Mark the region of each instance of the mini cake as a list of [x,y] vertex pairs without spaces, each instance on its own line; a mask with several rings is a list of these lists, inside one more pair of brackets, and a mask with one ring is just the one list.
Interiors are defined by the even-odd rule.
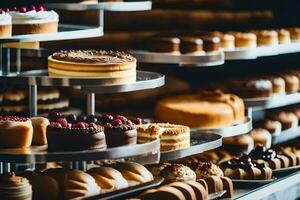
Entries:
[[207,36],[202,36],[201,38],[203,41],[203,47],[204,51],[208,53],[212,53],[219,52],[221,47],[221,42],[219,37],[206,35]]
[[149,124],[139,125],[137,126],[138,138],[138,143],[145,143],[158,139],[160,139],[160,150],[163,151],[168,151],[181,149],[188,148],[190,145],[190,131],[189,127],[184,126],[165,123],[153,123]]
[[108,83],[128,83],[135,82],[136,78],[136,59],[130,55],[123,52],[109,51],[86,50],[82,51],[78,50],[74,51],[69,50],[53,53],[48,59],[48,72],[50,76],[71,77],[81,77],[90,78],[94,77],[101,78],[107,78]]
[[182,124],[188,126],[192,128],[216,128],[232,126],[235,123],[239,123],[243,121],[245,117],[244,112],[245,109],[243,101],[238,97],[234,95],[230,94],[224,94],[219,91],[214,92],[202,92],[197,94],[177,95],[179,96],[168,97],[159,101],[155,108],[155,115],[160,121],[178,124]]
[[272,83],[272,90],[273,94],[284,94],[286,90],[285,82],[284,79],[278,76],[266,76],[265,78],[271,81]]
[[161,37],[157,36],[150,38],[149,38],[146,45],[147,50],[153,52],[167,53],[178,54],[180,53],[180,39],[176,37]]
[[263,123],[262,127],[267,130],[273,135],[278,135],[280,134],[282,130],[282,126],[280,122],[278,121],[271,120],[267,120]]
[[254,141],[254,146],[261,145],[267,148],[271,148],[272,136],[268,130],[261,128],[256,128],[254,129],[250,132],[250,134]]
[[289,28],[288,30],[290,34],[292,42],[299,42],[300,40],[300,28],[296,27],[292,28]]
[[72,170],[65,175],[64,184],[64,199],[68,200],[70,199],[81,198],[95,195],[100,194],[101,190],[96,183],[94,178],[88,174],[78,170]]
[[7,173],[9,174],[4,174],[0,179],[0,199],[7,200],[19,200],[17,199],[24,200],[32,200],[32,187],[27,179],[22,177],[15,176],[15,174],[13,173]]
[[286,92],[289,93],[297,92],[299,89],[300,82],[298,77],[292,74],[284,74],[282,75],[281,75],[285,82],[286,88]]
[[237,79],[233,80],[233,79],[228,80],[228,90],[233,93],[238,95],[244,98],[266,97],[269,97],[273,95],[272,90],[273,90],[271,81],[267,79],[251,78],[247,78],[245,79]]
[[202,162],[198,163],[195,163],[190,165],[192,170],[194,170],[196,174],[196,178],[199,179],[203,179],[207,178],[211,176],[218,176],[222,177],[224,176],[222,171],[219,167],[214,164],[210,162]]
[[211,33],[211,34],[220,38],[221,42],[221,47],[222,47],[224,51],[231,51],[235,49],[235,37],[231,34],[226,34],[219,32],[216,31],[216,32]]
[[221,164],[221,168],[223,169],[224,173],[225,176],[234,179],[256,180],[264,180],[271,179],[272,177],[272,170],[263,163],[258,163],[254,161],[248,156],[244,154],[244,155],[239,158],[235,158],[231,160]]
[[50,123],[48,119],[43,117],[32,117],[31,120],[33,128],[33,136],[32,143],[34,144],[41,145],[45,145],[47,144],[46,129],[47,127]]
[[0,117],[0,146],[4,147],[15,148],[25,148],[30,146],[32,141],[33,133],[33,129],[31,120],[29,118],[25,118],[13,116],[7,116],[3,117]]
[[255,34],[251,33],[234,32],[229,33],[232,34],[235,38],[235,47],[238,48],[242,48],[247,49],[256,48],[257,46],[257,39]]
[[49,33],[53,33],[57,32],[58,28],[58,24],[59,18],[58,14],[54,11],[47,11],[45,7],[40,5],[32,5],[28,7],[19,7],[17,10],[15,9],[10,10],[9,14],[12,16],[13,31],[13,35],[35,34]]
[[166,182],[183,181],[195,181],[196,179],[196,175],[194,171],[190,168],[184,165],[180,164],[173,164],[171,165],[166,167],[162,170],[161,174],[163,178],[164,178]]
[[106,147],[105,136],[103,127],[94,123],[89,123],[78,121],[73,124],[65,118],[60,118],[55,122],[51,122],[47,128],[48,150],[53,151],[60,151],[58,150],[66,151],[70,151],[94,149],[105,149]]
[[276,31],[270,30],[261,30],[259,31],[253,31],[253,32],[257,37],[257,44],[260,46],[269,46],[278,45],[279,43],[278,37],[278,33]]
[[225,149],[233,153],[239,154],[240,153],[247,153],[251,151],[254,147],[254,142],[253,138],[249,135],[248,134],[244,134],[242,135],[241,135],[233,137],[229,137],[223,138],[223,145]]
[[108,167],[99,167],[95,168],[89,169],[87,173],[91,175],[95,180],[99,187],[101,188],[102,192],[103,193],[117,190],[128,187],[128,183],[126,179],[124,179],[124,178],[120,172],[112,168]]
[[282,155],[278,155],[274,150],[270,149],[268,149],[260,145],[259,144],[256,148],[249,153],[249,157],[253,160],[257,161],[258,163],[262,163],[266,165],[272,169],[275,169],[286,168],[290,166],[289,160],[286,156]]
[[185,36],[180,38],[180,52],[183,54],[201,55],[203,55],[206,53],[203,50],[203,40],[200,38],[193,37],[189,37]]
[[7,37],[11,37],[12,33],[12,19],[10,15],[2,10],[1,8],[0,11],[0,38]]
[[282,126],[282,130],[286,130],[292,128],[297,128],[298,126],[298,119],[296,115],[291,112],[287,112],[281,111],[283,112],[275,113],[271,117],[271,118],[280,122]]
[[280,29],[278,30],[277,30],[279,42],[281,44],[287,44],[291,42],[291,36],[289,31],[285,29]]

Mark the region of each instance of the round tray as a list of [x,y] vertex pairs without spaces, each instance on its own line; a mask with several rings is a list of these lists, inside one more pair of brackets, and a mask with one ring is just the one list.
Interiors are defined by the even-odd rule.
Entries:
[[136,157],[145,154],[152,154],[159,153],[160,145],[159,139],[151,142],[143,144],[131,145],[118,147],[114,148],[110,148],[105,150],[93,150],[79,151],[57,152],[47,152],[47,146],[33,146],[27,149],[0,149],[0,162],[17,163],[33,163],[31,164],[40,163],[51,162],[74,161],[90,161],[108,159],[120,159],[130,157]]
[[152,8],[152,2],[150,1],[133,1],[129,2],[102,2],[93,4],[83,3],[55,3],[45,4],[46,7],[50,9],[56,9],[72,11],[87,11],[96,10],[117,11],[142,11],[151,10]]
[[177,159],[182,158],[196,154],[201,153],[205,151],[211,150],[219,147],[222,146],[222,138],[221,136],[216,134],[204,133],[196,131],[192,131],[191,134],[191,143],[189,148],[172,151],[165,152],[161,152],[160,158],[160,162],[164,162]]
[[36,34],[20,35],[13,36],[8,38],[0,38],[0,43],[17,42],[27,42],[46,41],[50,41],[65,40],[74,39],[87,38],[103,36],[103,27],[95,27],[85,26],[73,25],[59,24],[59,28],[57,33]]
[[251,108],[254,110],[262,110],[267,109],[280,107],[294,104],[299,103],[300,103],[300,93],[290,93],[292,94],[280,95],[275,95],[271,97],[259,98],[249,98],[243,99],[245,104],[247,108]]
[[83,93],[99,93],[101,94],[116,93],[134,91],[154,88],[159,87],[164,85],[165,81],[165,76],[161,74],[152,72],[142,71],[137,71],[137,81],[133,83],[123,84],[106,84],[109,79],[105,78],[75,78],[61,77],[63,78],[55,77],[49,77],[47,70],[32,70],[20,74],[16,74],[12,73],[6,76],[0,76],[0,83],[15,85],[27,85],[31,86],[35,85],[40,86],[52,86],[73,87],[77,89],[81,89]]
[[139,50],[133,50],[135,51],[130,51],[130,52],[133,56],[137,58],[138,62],[144,63],[148,63],[169,64],[177,64],[183,67],[203,67],[216,66],[224,64],[224,53],[222,52],[217,53],[213,54],[201,55],[198,56],[194,55],[179,55],[168,53],[161,53],[151,52]]
[[204,133],[212,133],[217,134],[223,137],[231,137],[244,134],[250,132],[252,129],[252,119],[246,116],[244,122],[237,124],[232,125],[231,127],[227,127],[215,129],[195,129],[199,132]]

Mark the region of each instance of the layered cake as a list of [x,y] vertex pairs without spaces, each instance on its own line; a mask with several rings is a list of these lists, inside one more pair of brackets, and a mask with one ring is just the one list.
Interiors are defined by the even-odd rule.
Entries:
[[4,147],[15,148],[25,148],[30,146],[32,142],[33,132],[33,128],[31,120],[29,118],[25,118],[13,116],[7,116],[3,117],[0,117],[0,146]]
[[263,163],[258,163],[252,160],[248,155],[244,154],[239,158],[235,158],[229,161],[225,162],[221,164],[221,168],[223,169],[224,173],[225,176],[234,179],[257,180],[264,180],[271,179],[272,177],[272,172],[271,168],[270,168]]
[[54,53],[48,59],[48,71],[50,76],[71,77],[79,77],[90,78],[94,77],[101,78],[108,78],[107,83],[126,83],[135,82],[136,78],[136,59],[130,55],[123,52],[111,51],[83,50],[85,51],[75,50],[73,51],[69,50]]
[[155,114],[157,118],[161,121],[165,122],[182,124],[188,126],[192,128],[216,128],[232,126],[235,123],[239,123],[243,121],[245,116],[244,113],[245,108],[242,100],[238,97],[234,95],[230,94],[225,94],[219,91],[214,92],[203,92],[196,94],[191,94],[168,97],[159,101],[156,106],[155,110]]
[[2,10],[1,8],[0,11],[0,38],[5,37],[11,37],[12,33],[12,19],[10,15]]
[[67,151],[72,151],[94,149],[105,149],[106,145],[105,136],[103,127],[97,124],[93,123],[88,123],[80,121],[71,122],[69,119],[69,121],[65,118],[60,118],[55,121],[50,119],[51,122],[49,126],[47,126],[47,130],[48,150],[51,151],[60,151],[58,150]]
[[158,139],[160,139],[160,150],[163,151],[168,151],[181,149],[190,147],[190,131],[189,127],[184,126],[165,123],[152,123],[150,124],[139,125],[137,126],[138,138],[138,143],[145,143]]
[[18,8],[18,9],[14,7],[15,8],[10,9],[9,14],[10,14],[12,18],[13,30],[13,35],[36,34],[49,33],[53,33],[57,32],[58,28],[58,24],[59,18],[58,14],[54,11],[47,11],[45,7],[40,5],[31,5],[27,7],[22,6]]

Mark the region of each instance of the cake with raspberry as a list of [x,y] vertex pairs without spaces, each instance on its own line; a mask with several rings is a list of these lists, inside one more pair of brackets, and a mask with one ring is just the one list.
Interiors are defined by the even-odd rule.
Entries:
[[4,11],[5,10],[0,9],[0,38],[6,37],[10,37],[12,34],[12,19],[10,15]]

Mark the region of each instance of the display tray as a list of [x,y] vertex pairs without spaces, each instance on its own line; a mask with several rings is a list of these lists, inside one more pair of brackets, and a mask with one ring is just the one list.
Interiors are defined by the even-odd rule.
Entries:
[[298,128],[293,128],[282,131],[279,135],[276,135],[272,136],[272,144],[274,145],[286,142],[290,140],[295,139],[299,137],[300,137],[300,127],[296,127]]
[[20,35],[16,35],[11,37],[5,38],[0,38],[0,43],[19,42],[27,42],[46,41],[54,41],[63,40],[76,39],[87,38],[103,36],[103,27],[99,27],[83,26],[75,25],[59,24],[58,32],[56,33],[36,34]]
[[274,95],[270,97],[254,98],[245,98],[243,99],[246,107],[248,108],[252,108],[254,110],[261,110],[274,108],[286,106],[298,103],[300,103],[300,94],[298,91],[297,93],[293,93],[280,95]]
[[133,50],[135,51],[130,51],[130,52],[133,56],[137,58],[138,62],[145,63],[169,64],[174,64],[178,65],[182,67],[203,67],[216,66],[224,64],[224,53],[222,52],[210,54],[202,55],[185,55],[166,53],[161,53],[151,52],[140,50]]
[[204,152],[205,151],[211,150],[219,147],[222,146],[222,138],[220,135],[208,133],[204,133],[197,131],[192,131],[191,134],[191,143],[189,148],[172,151],[165,152],[161,152],[160,159],[160,163],[172,160],[174,160],[185,157]]
[[109,148],[105,150],[92,150],[78,151],[56,152],[47,152],[47,145],[41,146],[33,146],[29,148],[25,149],[0,149],[0,158],[1,162],[16,163],[40,163],[51,162],[74,161],[90,161],[108,159],[118,159],[131,157],[135,157],[141,155],[152,153],[152,154],[159,153],[160,145],[160,140],[156,140],[151,142],[143,144],[131,145],[112,148]]
[[152,8],[152,2],[150,1],[125,1],[115,2],[111,1],[113,2],[109,2],[89,3],[53,3],[45,4],[45,6],[49,9],[55,9],[73,11],[88,11],[96,10],[117,11],[142,11],[151,10]]
[[222,136],[223,137],[230,137],[244,134],[250,132],[252,129],[252,119],[248,117],[245,117],[245,119],[243,122],[236,124],[232,125],[234,126],[229,127],[214,129],[193,129],[200,132],[207,133],[214,133]]
[[298,170],[300,169],[300,165],[296,165],[298,166],[295,166],[284,168],[273,170],[272,169],[273,175],[275,175],[280,174],[293,172]]
[[165,76],[161,74],[152,72],[142,71],[137,71],[137,81],[132,83],[124,84],[108,84],[112,80],[108,78],[80,78],[58,77],[48,77],[48,70],[32,70],[34,71],[29,71],[19,74],[11,73],[8,75],[4,75],[0,76],[0,83],[15,85],[26,85],[33,86],[31,85],[44,86],[51,86],[72,87],[77,89],[81,89],[83,93],[101,93],[99,94],[116,93],[134,91],[154,88],[159,87],[164,85],[165,81]]
[[159,186],[165,180],[162,178],[155,178],[154,180],[146,183],[139,184],[139,185],[126,188],[111,192],[109,192],[93,196],[80,199],[83,200],[99,200],[99,199],[103,200],[120,199],[124,199],[132,197],[133,195],[138,193],[144,190],[151,189],[151,188]]
[[232,179],[232,181],[234,185],[234,187],[238,188],[243,187],[250,187],[248,188],[254,187],[261,186],[272,182],[277,179],[273,177],[272,179],[264,180],[246,180]]
[[224,51],[225,56],[225,60],[246,60],[255,59],[257,58],[257,54],[256,50],[255,52],[256,48],[252,49],[237,49],[230,51]]

